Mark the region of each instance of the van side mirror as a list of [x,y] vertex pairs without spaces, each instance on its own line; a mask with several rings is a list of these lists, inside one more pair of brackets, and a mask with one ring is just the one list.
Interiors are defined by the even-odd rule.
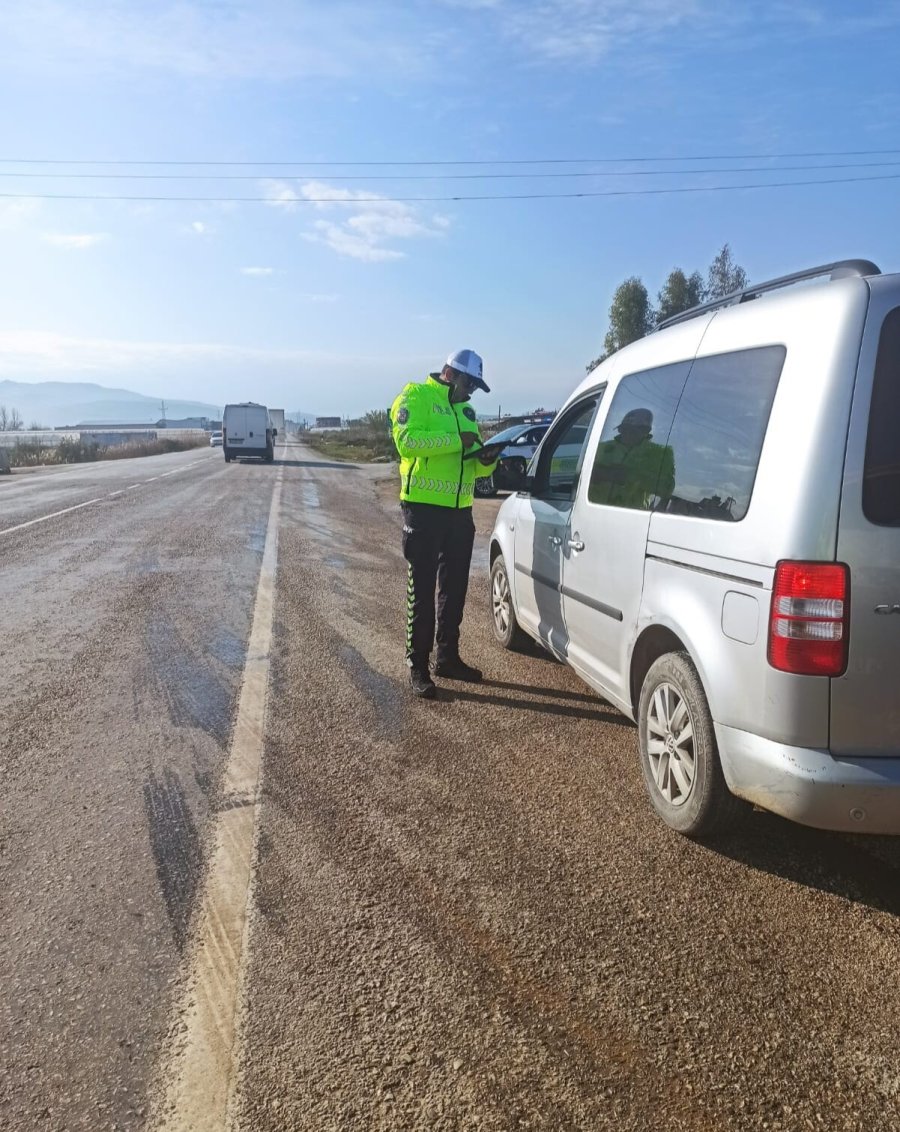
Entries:
[[513,492],[530,494],[533,487],[533,476],[530,475],[523,469],[521,461],[516,460],[504,465],[504,472],[508,478],[509,488]]

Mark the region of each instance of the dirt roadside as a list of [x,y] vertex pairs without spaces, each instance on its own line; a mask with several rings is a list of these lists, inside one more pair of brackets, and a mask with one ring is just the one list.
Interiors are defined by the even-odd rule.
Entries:
[[728,847],[709,848],[675,837],[652,818],[643,794],[632,725],[588,691],[570,671],[543,656],[504,654],[492,644],[488,621],[485,547],[497,501],[477,503],[478,544],[463,639],[464,655],[484,668],[487,679],[479,688],[446,684],[437,703],[415,703],[408,697],[402,658],[404,579],[393,476],[311,460],[285,488],[279,571],[278,631],[236,1117],[241,1129],[865,1129],[900,1128],[900,1088],[896,1056],[900,1027],[900,854],[894,842],[859,842],[799,829],[760,813]]

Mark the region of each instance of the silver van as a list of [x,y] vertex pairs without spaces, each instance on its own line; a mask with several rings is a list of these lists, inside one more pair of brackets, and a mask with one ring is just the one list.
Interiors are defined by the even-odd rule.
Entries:
[[764,283],[677,316],[597,366],[569,399],[539,447],[520,489],[500,506],[490,544],[493,635],[507,649],[534,638],[637,724],[641,765],[652,805],[672,828],[698,838],[730,827],[753,804],[811,826],[844,831],[900,834],[900,275],[882,275],[874,264],[857,260],[827,265]]

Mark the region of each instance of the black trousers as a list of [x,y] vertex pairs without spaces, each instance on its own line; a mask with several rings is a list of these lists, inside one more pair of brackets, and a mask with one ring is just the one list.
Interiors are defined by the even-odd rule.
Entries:
[[[471,507],[459,509],[430,504],[403,502],[403,552],[408,564],[406,657],[410,666],[426,666],[436,638],[438,660],[458,656],[459,633],[467,591],[475,530]],[[434,600],[437,585],[437,606]]]

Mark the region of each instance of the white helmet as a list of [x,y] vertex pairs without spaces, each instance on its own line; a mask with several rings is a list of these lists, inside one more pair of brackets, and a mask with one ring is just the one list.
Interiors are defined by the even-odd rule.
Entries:
[[471,377],[474,383],[486,392],[491,391],[483,379],[483,362],[481,356],[470,349],[462,349],[451,354],[447,359],[445,365]]

